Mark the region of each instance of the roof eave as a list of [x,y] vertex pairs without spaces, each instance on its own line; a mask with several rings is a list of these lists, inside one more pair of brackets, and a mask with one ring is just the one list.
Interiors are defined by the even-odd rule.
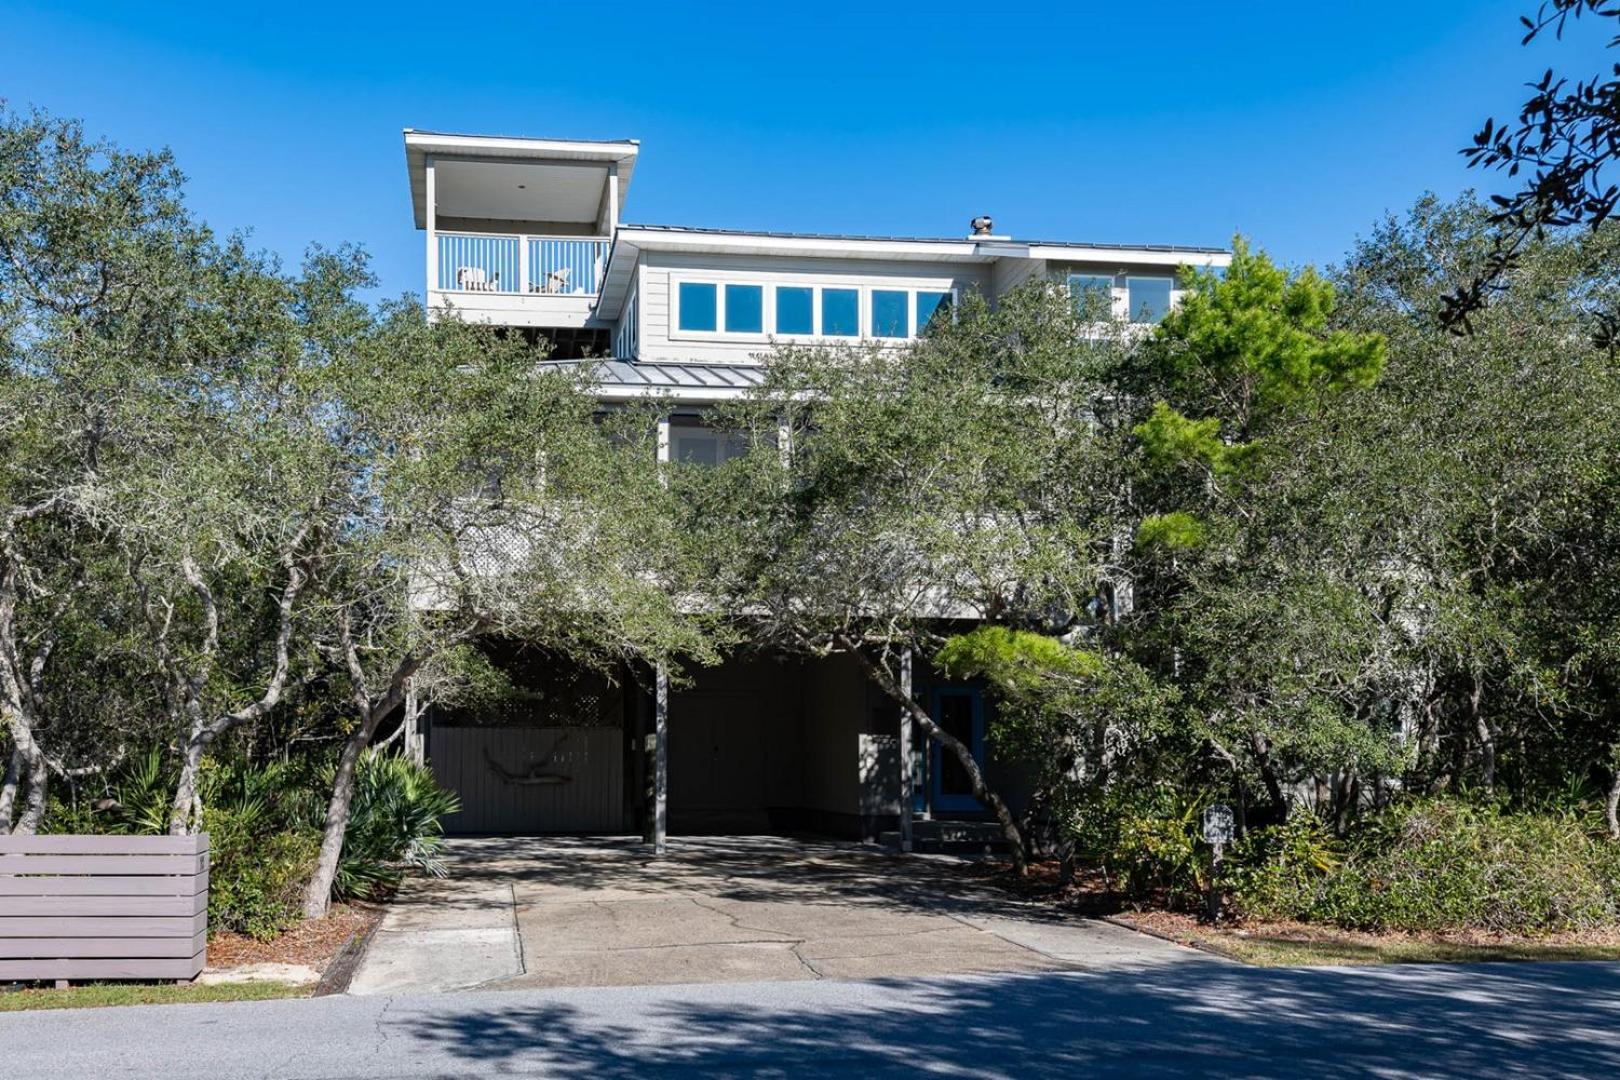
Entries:
[[426,228],[425,170],[427,157],[502,158],[540,162],[554,161],[616,164],[619,203],[624,206],[639,150],[639,140],[594,141],[523,138],[431,132],[406,128],[403,135],[415,228]]

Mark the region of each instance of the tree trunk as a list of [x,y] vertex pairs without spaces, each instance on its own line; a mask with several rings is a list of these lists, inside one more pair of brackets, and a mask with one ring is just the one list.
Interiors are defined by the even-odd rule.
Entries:
[[[382,696],[373,699],[347,612],[343,612],[339,622],[353,701],[361,721],[346,743],[335,774],[317,865],[303,897],[305,918],[319,918],[327,912],[332,888],[338,868],[346,835],[358,762],[371,741],[380,723],[403,705],[407,688],[412,677],[436,652],[434,645],[424,648],[421,652],[406,655],[392,671]],[[451,644],[470,639],[482,624],[476,622],[452,640]]]
[[[46,810],[48,786],[48,769],[44,754],[33,734],[32,726],[19,709],[0,706],[0,714],[8,719],[14,747],[7,769],[5,791],[0,797],[6,804],[0,818],[0,825],[9,826],[9,832],[16,835],[33,835],[42,824]],[[26,790],[20,811],[16,811],[16,798],[19,790]],[[10,816],[14,811],[16,815],[14,822]]]
[[1607,793],[1606,806],[1606,820],[1610,837],[1614,840],[1620,840],[1620,767],[1616,767],[1611,774],[1611,782]]
[[176,668],[172,673],[190,719],[190,731],[171,809],[169,833],[183,836],[201,828],[201,805],[197,787],[203,755],[217,738],[237,727],[252,723],[269,714],[280,702],[291,676],[291,644],[297,600],[311,577],[302,550],[312,527],[308,522],[300,528],[279,559],[288,576],[277,604],[277,629],[274,645],[274,661],[259,699],[243,707],[208,718],[202,702],[202,692],[218,648],[220,622],[217,605],[210,587],[189,555],[182,563],[183,575],[203,608],[207,634],[202,661],[188,673]]
[[43,755],[35,745],[35,753],[26,761],[28,782],[27,797],[21,813],[12,830],[14,835],[34,835],[43,823],[47,807],[48,771]]
[[970,747],[939,727],[925,709],[905,693],[883,668],[868,658],[854,642],[845,639],[840,642],[880,688],[909,712],[926,734],[952,753],[968,775],[974,797],[994,814],[1011,849],[1015,871],[1020,877],[1027,874],[1027,854],[1022,834],[1006,803],[988,785]]
[[169,830],[171,835],[186,835],[201,828],[200,807],[197,786],[203,756],[212,737],[205,738],[202,730],[194,729],[187,741],[182,765],[171,806]]
[[1496,748],[1494,734],[1482,708],[1483,687],[1480,679],[1476,677],[1469,697],[1470,711],[1480,745],[1481,784],[1486,794],[1494,794],[1496,775]]
[[1269,740],[1259,732],[1250,730],[1249,735],[1250,742],[1262,780],[1266,787],[1268,795],[1272,802],[1279,822],[1286,820],[1288,813],[1287,799],[1269,753],[1270,749]]
[[11,833],[14,817],[16,796],[21,776],[24,760],[24,756],[20,747],[14,747],[9,757],[3,781],[0,781],[0,836]]
[[303,910],[306,919],[320,918],[326,914],[346,835],[358,762],[369,744],[377,722],[376,716],[367,715],[345,743],[334,778],[317,865],[305,892]]

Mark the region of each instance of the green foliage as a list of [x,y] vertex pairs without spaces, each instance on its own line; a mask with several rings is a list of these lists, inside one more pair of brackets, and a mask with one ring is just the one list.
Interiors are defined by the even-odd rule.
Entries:
[[406,871],[415,870],[442,877],[446,870],[439,858],[443,848],[442,819],[460,808],[455,794],[437,785],[431,770],[398,757],[368,751],[359,761],[349,822],[335,884],[338,895],[378,900],[395,889]]
[[209,923],[211,931],[230,930],[263,940],[270,939],[302,920],[301,893],[314,867],[320,837],[311,830],[274,829],[261,804],[234,807],[205,806],[203,822],[210,841]]
[[1201,816],[1205,801],[1201,798],[1185,796],[1168,788],[1153,793],[1140,805],[1126,809],[1116,821],[1113,843],[1104,863],[1123,882],[1126,892],[1134,898],[1158,900],[1174,908],[1194,904],[1207,883],[1208,855],[1200,840]]
[[1255,830],[1241,839],[1233,855],[1233,867],[1227,883],[1243,915],[1264,919],[1299,918],[1310,911],[1328,876],[1342,868],[1345,847],[1317,815],[1297,810],[1281,825]]
[[1248,441],[1261,421],[1303,401],[1375,384],[1386,362],[1386,344],[1380,335],[1332,328],[1329,321],[1335,306],[1335,287],[1310,269],[1291,275],[1238,237],[1234,240],[1232,262],[1223,275],[1205,271],[1183,275],[1184,300],[1161,321],[1156,334],[1156,364],[1173,404],[1197,402],[1199,414],[1222,420],[1229,428],[1223,433],[1235,442]]
[[1164,550],[1172,553],[1193,551],[1203,546],[1206,541],[1208,531],[1205,523],[1195,516],[1185,511],[1173,511],[1166,513],[1147,516],[1138,524],[1137,541],[1143,548]]
[[1514,934],[1588,929],[1612,924],[1620,914],[1620,849],[1592,836],[1578,821],[1563,815],[1513,813],[1451,799],[1405,801],[1353,833],[1341,848],[1317,826],[1300,820],[1256,836],[1244,851],[1245,866],[1234,876],[1235,901],[1248,914],[1269,918],[1298,918],[1355,928],[1424,931],[1480,929]]
[[1096,679],[1106,662],[1095,653],[1069,646],[1050,636],[999,626],[985,626],[949,639],[935,655],[935,661],[944,672],[957,679],[985,678],[1007,695],[1045,694],[1050,689],[1050,680],[1061,677],[1081,681]]
[[[314,868],[333,772],[331,761],[301,759],[257,765],[233,759],[208,762],[200,786],[211,847],[210,927],[268,939],[298,921],[302,914],[302,891]],[[347,835],[339,866],[336,891],[343,896],[378,900],[394,889],[407,870],[442,875],[442,818],[458,809],[456,796],[437,785],[430,770],[393,755],[372,751],[361,757]],[[175,771],[157,749],[131,757],[101,784],[102,796],[55,803],[46,825],[54,832],[161,834],[167,830]]]

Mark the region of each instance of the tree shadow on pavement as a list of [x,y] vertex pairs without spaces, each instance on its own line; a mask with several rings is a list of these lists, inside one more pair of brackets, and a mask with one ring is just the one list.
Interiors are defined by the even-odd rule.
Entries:
[[1302,970],[1191,964],[1103,974],[1071,973],[865,983],[797,983],[776,1006],[759,1002],[757,987],[726,986],[551,992],[540,1002],[495,993],[459,998],[409,1017],[409,1035],[485,1073],[540,1070],[607,1078],[676,1073],[696,1075],[968,1075],[1297,1076],[1311,1073],[1434,1076],[1605,1075],[1620,1068],[1620,965],[1584,964]]
[[728,900],[821,903],[872,903],[898,910],[941,913],[1003,914],[1020,918],[1059,921],[1071,917],[1049,905],[1020,900],[988,880],[970,878],[956,865],[894,854],[867,845],[761,836],[757,837],[682,837],[672,839],[667,856],[654,857],[640,841],[626,838],[454,838],[446,860],[452,882],[511,883],[524,900],[529,884],[579,894],[580,900],[609,889],[619,894],[699,893]]

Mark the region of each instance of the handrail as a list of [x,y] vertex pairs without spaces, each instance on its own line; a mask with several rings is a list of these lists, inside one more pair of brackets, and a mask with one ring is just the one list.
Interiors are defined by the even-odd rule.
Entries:
[[444,231],[436,233],[438,271],[435,286],[440,291],[518,295],[594,295],[598,292],[610,238],[529,234],[505,234]]

